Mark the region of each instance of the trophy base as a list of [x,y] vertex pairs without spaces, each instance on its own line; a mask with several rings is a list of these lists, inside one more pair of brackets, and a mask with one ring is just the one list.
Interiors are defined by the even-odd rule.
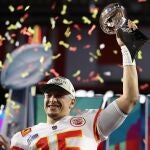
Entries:
[[134,30],[134,31],[128,28],[124,29],[126,28],[121,28],[117,30],[119,36],[122,41],[127,47],[129,50],[131,55],[132,61],[134,60],[138,52],[143,45],[149,40],[148,37],[147,37],[138,29]]

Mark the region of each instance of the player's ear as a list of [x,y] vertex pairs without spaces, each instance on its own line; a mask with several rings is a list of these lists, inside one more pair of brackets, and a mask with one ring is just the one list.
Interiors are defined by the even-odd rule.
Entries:
[[73,108],[75,106],[76,100],[74,99],[71,100],[70,108]]

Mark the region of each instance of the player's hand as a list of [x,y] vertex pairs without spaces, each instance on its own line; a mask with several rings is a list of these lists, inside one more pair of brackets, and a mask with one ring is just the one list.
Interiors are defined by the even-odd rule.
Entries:
[[[134,30],[138,29],[137,25],[133,22],[130,20],[128,20],[128,26],[129,28]],[[118,34],[118,32],[116,32],[116,38],[117,42],[120,47],[124,45],[125,45],[121,40]]]

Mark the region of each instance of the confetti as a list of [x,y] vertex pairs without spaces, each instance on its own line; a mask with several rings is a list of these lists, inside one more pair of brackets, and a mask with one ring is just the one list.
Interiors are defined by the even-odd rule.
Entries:
[[29,10],[30,6],[29,5],[25,7],[25,11]]
[[0,63],[0,71],[3,67],[3,64],[1,60]]
[[100,50],[101,49],[104,49],[105,48],[105,44],[103,43],[99,45]]
[[74,24],[73,27],[79,31],[81,30],[80,26],[78,24]]
[[6,57],[11,64],[13,61],[12,55],[9,53],[8,54],[7,52]]
[[64,33],[64,35],[68,38],[71,34],[70,27],[68,27]]
[[10,12],[14,12],[15,8],[11,5],[9,5],[8,8],[10,11]]
[[96,25],[91,25],[93,26],[89,29],[88,34],[89,35],[91,35],[94,30],[96,27]]
[[142,50],[138,51],[137,57],[140,61],[143,57],[142,56],[142,51],[140,51]]
[[51,42],[46,42],[48,43],[43,43],[44,49],[45,51],[49,51],[47,50],[52,47],[52,46]]
[[53,60],[58,59],[61,55],[61,53],[58,53],[58,54],[54,56],[53,54],[52,59]]
[[90,20],[85,16],[83,16],[82,19],[85,24],[91,24],[91,20]]
[[70,21],[66,19],[63,19],[63,24],[69,25],[73,23],[73,21]]
[[73,77],[76,77],[80,75],[81,73],[80,69],[79,71],[78,69],[73,75]]
[[25,78],[29,76],[29,73],[27,72],[22,72],[21,75],[22,78]]
[[142,85],[140,85],[140,89],[143,90],[147,89],[149,86],[149,85],[150,84],[146,83]]
[[59,41],[59,45],[61,45],[65,47],[65,48],[69,48],[69,46],[71,46],[63,41]]
[[89,44],[86,45],[82,48],[87,49],[88,49],[92,46]]
[[51,70],[50,68],[50,72],[53,74],[54,74],[55,77],[58,77],[59,75],[58,71],[57,73],[56,71],[53,67]]
[[44,55],[43,57],[42,55],[40,58],[40,63],[43,64],[45,59]]
[[74,47],[70,46],[69,48],[69,52],[70,51],[74,52],[77,51],[77,47]]
[[78,34],[77,36],[76,34],[76,38],[78,41],[82,40],[82,35]]
[[61,10],[61,15],[65,15],[67,10],[67,5],[63,5],[62,12]]
[[113,52],[116,56],[118,53],[118,51],[117,50],[113,50]]
[[19,10],[23,10],[24,6],[23,5],[19,5],[19,7],[18,5],[16,9]]
[[50,18],[51,28],[54,29],[56,24],[56,23],[54,18],[52,17]]
[[94,59],[98,59],[98,58],[94,53],[90,52],[89,51],[89,55],[93,57]]
[[109,71],[107,71],[103,73],[105,76],[111,76],[111,72]]

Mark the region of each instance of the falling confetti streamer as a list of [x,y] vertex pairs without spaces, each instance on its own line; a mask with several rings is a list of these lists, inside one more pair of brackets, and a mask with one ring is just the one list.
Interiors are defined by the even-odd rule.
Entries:
[[13,61],[12,55],[9,53],[8,54],[7,52],[6,57],[11,64]]
[[73,21],[70,21],[66,19],[63,19],[63,23],[67,25],[69,25],[73,23]]
[[9,5],[8,8],[10,11],[10,12],[14,12],[15,8],[11,5]]
[[76,38],[78,41],[82,40],[82,36],[83,35],[79,34],[77,36],[76,34]]
[[64,33],[64,34],[67,38],[70,37],[71,33],[70,28],[69,26]]
[[61,53],[58,53],[58,54],[54,56],[53,54],[52,59],[53,60],[58,59],[61,55]]
[[25,78],[29,76],[29,73],[27,72],[22,72],[21,75],[22,78]]
[[82,19],[85,24],[91,24],[91,20],[90,20],[85,16],[83,16]]
[[77,70],[73,75],[73,77],[76,77],[80,75],[81,74],[81,70]]
[[89,35],[91,35],[94,30],[96,27],[96,25],[91,25],[93,26],[89,29],[88,34]]
[[65,41],[59,41],[59,45],[61,45],[65,47],[65,48],[69,48],[70,45],[69,44],[64,42]]
[[63,5],[62,12],[61,10],[61,15],[65,15],[67,10],[67,5]]
[[142,50],[138,51],[138,55],[137,56],[139,60],[143,59],[142,55],[142,51],[140,51]]
[[69,49],[69,51],[76,52],[77,51],[77,47],[73,46],[75,47],[70,46]]
[[54,29],[55,28],[56,22],[54,18],[52,17],[50,18],[51,28]]
[[57,73],[56,71],[53,67],[51,70],[50,68],[50,73],[54,74],[55,77],[58,77],[59,75],[58,71]]

